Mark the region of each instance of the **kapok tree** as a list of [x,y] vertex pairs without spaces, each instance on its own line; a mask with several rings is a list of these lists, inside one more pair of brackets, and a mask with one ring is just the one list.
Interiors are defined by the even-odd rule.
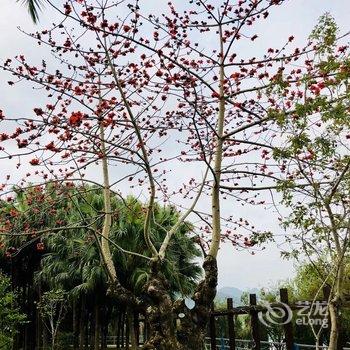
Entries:
[[[144,4],[137,1],[106,1],[99,3],[81,0],[66,2],[62,9],[53,3],[49,2],[61,17],[61,21],[50,28],[30,35],[41,45],[50,48],[57,63],[43,61],[40,65],[31,65],[23,55],[7,60],[1,67],[15,76],[8,84],[14,85],[23,80],[39,85],[47,94],[47,106],[36,106],[32,117],[2,117],[4,125],[14,124],[13,132],[1,134],[3,159],[19,157],[18,168],[28,165],[34,169],[18,185],[23,186],[50,182],[69,183],[75,182],[92,183],[103,188],[104,194],[103,226],[98,234],[102,260],[109,277],[109,293],[121,301],[145,311],[151,334],[144,349],[202,349],[211,305],[216,293],[217,277],[217,259],[221,241],[226,240],[237,246],[250,247],[270,237],[270,232],[262,232],[246,220],[226,213],[222,206],[227,198],[235,210],[241,204],[264,204],[264,198],[258,198],[259,191],[275,189],[277,181],[285,178],[285,165],[272,160],[271,151],[279,142],[276,131],[282,114],[286,118],[294,114],[293,103],[304,96],[299,84],[304,72],[310,72],[310,58],[318,53],[310,42],[305,47],[287,51],[293,40],[291,35],[281,49],[268,48],[266,52],[248,58],[240,54],[242,42],[253,46],[257,37],[253,24],[268,18],[270,11],[282,4],[280,0],[212,1],[194,1],[169,3],[161,6],[158,13],[148,14]],[[144,256],[150,263],[150,277],[144,288],[145,299],[138,298],[121,284],[118,278],[118,266],[114,265],[111,255],[110,229],[114,213],[111,209],[111,196],[123,196],[129,190],[146,197],[144,235],[147,252]],[[190,311],[181,300],[173,302],[162,270],[170,243],[181,224],[190,217],[197,222],[195,232],[199,243],[205,248],[204,275],[192,297],[195,305]],[[166,234],[163,242],[155,242],[151,236],[152,225],[162,225],[154,219],[154,211],[156,200],[175,205],[183,214]],[[177,332],[174,327],[174,320],[181,311],[185,315]],[[285,102],[275,98],[276,91],[284,91],[289,100]],[[4,194],[12,181],[8,178],[3,185]],[[11,232],[11,222],[2,229]],[[301,69],[294,67],[299,59]]]

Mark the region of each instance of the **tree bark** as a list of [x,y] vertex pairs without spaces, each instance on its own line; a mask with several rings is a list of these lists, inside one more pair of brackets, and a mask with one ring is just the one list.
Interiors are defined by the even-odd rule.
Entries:
[[329,312],[331,324],[330,334],[329,341],[329,345],[328,350],[337,350],[338,339],[339,335],[339,306],[336,298],[330,302],[329,307]]
[[[151,301],[151,305],[147,308],[146,313],[149,331],[149,336],[145,344],[143,349],[148,350],[203,350],[208,321],[210,316],[210,308],[215,297],[217,284],[217,266],[216,259],[211,256],[207,256],[203,265],[205,273],[205,278],[198,286],[193,296],[195,303],[194,309],[190,310],[185,306],[183,301],[179,301],[173,302],[169,294],[169,287],[166,280],[159,271],[157,267],[153,269],[151,277],[146,286],[146,291]],[[183,313],[185,317],[176,322],[179,313]],[[178,322],[178,327],[175,326]]]
[[345,269],[344,262],[344,255],[342,252],[338,259],[337,264],[338,268],[334,285],[334,295],[329,304],[329,310],[330,320],[331,324],[330,331],[329,345],[328,350],[338,350],[338,344],[340,328],[340,313],[343,302],[344,293],[343,288],[344,290],[344,273]]
[[146,314],[149,326],[149,337],[145,343],[144,348],[146,350],[169,350],[171,349],[176,350],[181,349],[180,345],[176,338],[175,329],[175,319],[173,311],[173,303],[169,294],[169,284],[159,270],[159,262],[153,264],[152,269],[151,276],[145,287],[145,291],[150,299],[150,306],[147,307]]
[[215,258],[209,255],[208,255],[204,262],[203,267],[205,274],[204,280],[199,284],[192,298],[195,302],[195,308],[189,311],[183,304],[183,312],[186,316],[181,321],[181,326],[182,332],[178,332],[178,338],[183,347],[184,350],[198,349],[199,350],[205,349],[205,339],[207,332],[207,327],[210,317],[211,306],[214,300],[216,292],[218,272],[217,267],[217,262]]

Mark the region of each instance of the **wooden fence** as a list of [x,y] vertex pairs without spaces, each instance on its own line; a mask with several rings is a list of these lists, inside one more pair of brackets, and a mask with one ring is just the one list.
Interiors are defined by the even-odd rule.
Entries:
[[[217,350],[217,339],[215,321],[217,317],[224,317],[227,319],[228,331],[228,349],[232,350],[236,350],[235,320],[235,316],[240,315],[249,315],[251,320],[252,350],[261,350],[262,339],[261,338],[261,324],[258,316],[260,312],[264,314],[268,311],[266,307],[257,304],[257,298],[256,294],[249,294],[249,306],[244,306],[234,307],[232,298],[227,298],[227,308],[223,311],[218,311],[212,310],[210,319],[209,330],[210,350]],[[292,304],[289,302],[288,291],[287,289],[280,289],[280,302],[270,304],[272,308],[277,307],[285,309],[285,319],[280,320],[283,328],[284,336],[284,341],[286,350],[293,350],[294,346],[293,327],[292,320],[288,322],[288,312],[300,309],[306,306],[300,303]],[[324,296],[324,300],[318,302],[327,303],[329,295],[329,288],[325,287],[323,292]]]
[[[270,348],[274,343],[262,339],[262,325],[259,319],[259,312],[264,316],[268,312],[268,308],[262,305],[258,305],[256,294],[249,294],[249,305],[234,307],[232,298],[227,299],[226,309],[220,311],[213,308],[211,312],[208,333],[206,340],[206,349],[215,350],[221,349],[238,350],[247,349],[246,344],[243,348],[241,342],[249,343],[249,350],[258,350]],[[306,307],[304,303],[290,303],[287,289],[280,289],[280,302],[270,303],[272,309],[276,307],[285,309],[284,318],[281,319],[281,327],[283,327],[283,344],[279,343],[275,348],[281,348],[282,344],[284,350],[293,350],[299,347],[301,350],[300,344],[295,344],[293,333],[293,319],[287,319],[291,311],[296,311]],[[251,333],[251,340],[237,339],[235,332],[235,318],[241,315],[247,315],[250,317]],[[147,337],[147,325],[144,318],[137,317],[137,342],[141,349],[144,342]],[[109,336],[107,343],[109,348],[119,349],[129,343],[129,338],[124,336],[124,331],[121,336]],[[216,322],[217,318],[225,318],[228,332],[225,339],[217,337],[216,326]],[[323,288],[324,300],[318,300],[315,302],[321,302],[325,305],[328,301],[330,291],[329,288]],[[309,347],[313,349],[312,345],[302,344],[305,349]],[[306,300],[311,306],[312,302]],[[223,347],[222,343],[223,339],[225,343]]]

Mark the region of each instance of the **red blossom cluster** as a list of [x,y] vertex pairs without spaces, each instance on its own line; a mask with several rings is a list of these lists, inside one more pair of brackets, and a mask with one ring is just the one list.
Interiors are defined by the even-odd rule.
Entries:
[[[168,203],[193,200],[201,187],[202,175],[176,181],[172,174],[175,170],[183,178],[189,169],[210,169],[202,194],[211,197],[212,190],[218,186],[221,197],[240,205],[265,206],[265,201],[258,198],[258,188],[270,188],[280,179],[293,179],[296,175],[288,170],[287,161],[274,161],[273,150],[280,146],[276,129],[290,120],[299,120],[298,107],[307,101],[329,95],[329,91],[340,82],[341,76],[327,71],[319,64],[316,43],[309,42],[303,47],[293,47],[294,35],[289,35],[280,49],[272,47],[249,58],[243,56],[237,43],[244,41],[253,46],[262,39],[254,31],[256,24],[268,20],[270,11],[276,11],[284,1],[267,1],[207,2],[190,1],[185,11],[173,1],[160,9],[161,14],[145,14],[141,5],[127,5],[122,1],[109,6],[102,4],[90,6],[83,1],[71,1],[64,4],[65,17],[62,23],[32,35],[40,45],[48,46],[57,60],[57,65],[42,63],[32,67],[23,55],[7,60],[1,67],[15,76],[10,85],[15,86],[24,80],[40,87],[47,95],[47,104],[35,107],[28,117],[19,116],[13,120],[15,128],[0,134],[2,159],[20,158],[18,167],[28,164],[37,167],[34,173],[28,173],[20,184],[25,186],[33,175],[43,180],[67,181],[76,176],[86,181],[86,173],[95,173],[95,167],[101,165],[101,160],[107,159],[110,167],[115,167],[115,184],[120,187],[137,188],[147,195],[156,192],[155,198]],[[232,218],[226,217],[227,230],[223,230],[222,239],[241,246],[252,247],[258,241],[250,237],[257,235],[259,230]],[[197,212],[197,216],[202,220],[198,226],[207,242],[212,231],[210,214]],[[340,45],[334,51],[333,59],[339,61],[347,54],[348,46]],[[313,149],[300,151],[299,158],[306,162],[313,160]],[[221,155],[218,185],[213,166],[216,154]],[[350,73],[349,66],[344,63],[338,69],[344,76]],[[128,13],[123,20],[117,20],[115,14]],[[11,149],[11,140],[15,141],[17,149],[14,153]],[[7,121],[0,110],[0,122]],[[219,122],[220,113],[224,114],[223,123]],[[316,120],[314,125],[322,125],[322,120]],[[320,107],[315,107],[315,113],[320,112]],[[9,185],[5,181],[1,188]]]

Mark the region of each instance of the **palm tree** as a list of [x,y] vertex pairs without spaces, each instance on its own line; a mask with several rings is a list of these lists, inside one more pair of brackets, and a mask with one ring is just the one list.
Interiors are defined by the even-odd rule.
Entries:
[[23,3],[28,9],[30,15],[34,23],[37,23],[39,19],[39,11],[42,9],[43,5],[43,1],[41,0],[17,0],[17,2],[22,1],[22,5]]
[[[90,337],[93,341],[92,348],[99,349],[99,341],[102,328],[106,330],[106,326],[101,323],[101,309],[107,310],[109,314],[117,312],[117,317],[122,319],[121,325],[124,329],[124,321],[131,341],[135,345],[136,339],[132,326],[134,319],[135,310],[130,308],[126,309],[114,303],[106,296],[107,290],[107,275],[102,264],[96,237],[91,232],[84,229],[76,229],[57,233],[48,237],[45,241],[48,251],[42,260],[41,268],[37,275],[37,280],[44,284],[49,288],[59,287],[65,289],[70,295],[72,313],[78,314],[80,309],[89,309],[88,315],[80,315],[80,319],[85,319],[84,327],[90,323]],[[196,282],[201,274],[201,268],[192,261],[201,254],[190,237],[191,225],[184,223],[176,233],[162,271],[170,283],[170,289],[174,298],[179,295],[189,295],[193,290]],[[144,243],[143,228],[145,216],[142,203],[133,197],[129,197],[122,201],[116,197],[112,197],[112,207],[115,214],[111,231],[111,239],[125,250],[147,255],[147,249]],[[61,216],[67,226],[73,226],[78,222],[94,222],[96,230],[101,227],[102,219],[96,221],[96,216],[103,211],[103,195],[101,189],[97,188],[87,187],[83,188],[70,188],[69,196],[73,201],[68,201],[62,210],[57,209],[56,217]],[[140,296],[150,275],[150,269],[147,261],[137,256],[122,253],[118,248],[112,245],[111,249],[115,266],[118,266],[118,271],[121,284],[135,295]],[[179,213],[171,207],[157,205],[155,209],[155,221],[159,224],[152,227],[152,237],[155,242],[162,242],[166,232],[178,218]],[[86,340],[82,335],[87,333],[82,329],[75,333],[80,333],[80,349]],[[51,201],[55,195],[51,193],[50,197]],[[75,335],[75,345],[78,339]],[[78,329],[74,324],[73,329]],[[59,202],[59,196],[55,200]]]
[[[125,325],[131,340],[135,344],[135,338],[132,326],[135,310],[123,308],[107,296],[107,275],[101,260],[98,243],[99,239],[93,232],[98,231],[102,224],[103,194],[100,188],[88,187],[72,187],[49,185],[44,188],[35,188],[27,190],[18,190],[12,203],[0,202],[0,216],[3,222],[10,221],[13,232],[31,231],[55,228],[54,232],[43,238],[24,235],[3,238],[6,247],[20,247],[15,260],[11,258],[12,264],[17,261],[15,268],[16,275],[27,276],[21,285],[30,286],[30,290],[40,298],[43,291],[60,288],[69,294],[69,313],[64,327],[68,330],[73,330],[74,338],[74,348],[81,348],[87,344],[86,335],[89,329],[91,348],[99,349],[100,334],[107,330],[108,317],[101,317],[102,312],[106,315],[114,314],[120,319],[119,328]],[[167,278],[173,298],[191,294],[202,270],[193,260],[201,254],[190,235],[192,228],[190,224],[184,223],[175,234],[166,259],[162,267],[162,272]],[[111,238],[117,245],[125,250],[145,255],[149,254],[143,239],[143,228],[145,217],[142,203],[133,197],[129,197],[124,200],[112,196],[113,222],[111,232]],[[136,296],[141,296],[150,275],[150,267],[148,261],[137,256],[126,254],[112,244],[111,249],[115,266],[117,266],[121,284]],[[163,241],[165,234],[178,218],[179,214],[173,207],[156,205],[154,213],[156,224],[152,224],[152,238],[157,246]],[[75,227],[78,222],[80,227],[68,230],[57,231],[57,226]],[[26,295],[24,302],[29,305],[30,297]],[[33,272],[36,271],[35,283],[33,285]],[[38,347],[43,337],[38,336]],[[90,231],[84,226],[90,223]]]

